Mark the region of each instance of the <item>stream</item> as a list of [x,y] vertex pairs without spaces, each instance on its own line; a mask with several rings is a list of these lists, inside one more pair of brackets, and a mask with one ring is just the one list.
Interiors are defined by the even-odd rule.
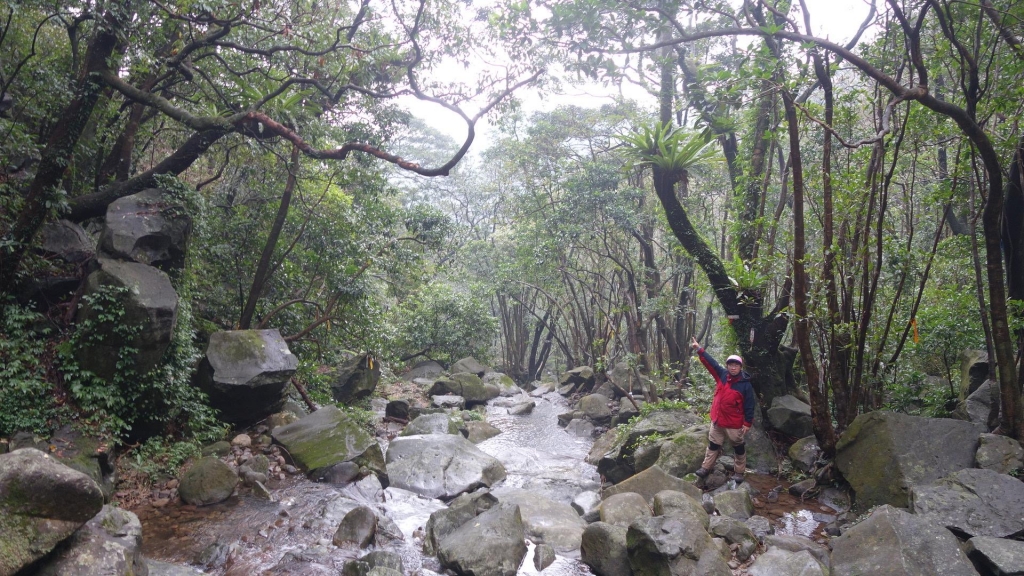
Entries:
[[[258,574],[339,574],[347,561],[360,557],[368,551],[335,547],[330,541],[344,514],[362,502],[379,506],[393,523],[382,522],[379,530],[396,536],[378,547],[401,555],[406,573],[428,576],[444,572],[436,558],[422,554],[422,528],[432,512],[445,507],[445,503],[396,488],[383,489],[374,476],[346,486],[314,483],[298,475],[270,485],[274,501],[256,498],[246,489],[219,504],[202,507],[175,504],[160,508],[146,506],[136,510],[143,526],[143,552],[146,557],[167,562],[204,567],[205,573],[234,576]],[[557,425],[557,415],[568,410],[566,400],[554,392],[535,399],[537,405],[529,415],[509,416],[503,397],[489,403],[485,418],[502,433],[477,445],[479,449],[500,460],[507,470],[507,478],[491,489],[499,498],[503,490],[522,488],[568,504],[582,490],[600,490],[600,480],[595,467],[583,461],[594,441],[572,435]],[[820,534],[824,523],[833,518],[838,505],[781,498],[771,506],[763,505],[755,512],[770,518],[777,532],[814,537]],[[579,559],[577,550],[574,557],[561,555],[542,572],[546,576],[571,576],[592,574]],[[749,475],[752,488],[764,492],[779,484],[773,476]],[[539,574],[533,567],[533,544],[528,542],[529,551],[518,573],[522,575]]]

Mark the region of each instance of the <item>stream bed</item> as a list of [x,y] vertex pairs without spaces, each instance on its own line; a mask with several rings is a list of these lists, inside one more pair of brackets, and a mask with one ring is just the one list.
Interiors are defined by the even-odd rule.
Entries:
[[[445,503],[396,488],[382,489],[374,476],[348,486],[314,483],[300,476],[270,484],[273,501],[257,498],[246,488],[220,504],[201,507],[173,504],[159,508],[145,506],[135,510],[143,525],[143,553],[147,558],[202,568],[203,573],[234,576],[261,574],[339,574],[347,561],[360,557],[368,551],[333,546],[331,538],[344,515],[360,502],[378,506],[392,522],[382,522],[379,531],[393,536],[378,540],[378,547],[401,555],[406,574],[434,575],[443,572],[436,558],[422,554],[423,527],[432,512],[445,507]],[[567,504],[582,490],[600,491],[600,479],[594,466],[583,461],[594,441],[572,435],[557,425],[557,415],[568,410],[566,401],[555,392],[535,399],[537,405],[530,414],[511,416],[499,397],[487,407],[486,419],[503,433],[476,446],[505,465],[508,478],[491,489],[499,498],[503,490],[524,489]],[[793,498],[783,491],[775,503],[755,496],[755,513],[768,517],[777,532],[822,540],[824,524],[832,520],[843,503]],[[542,572],[546,576],[571,576],[592,574],[578,558],[578,551],[573,555],[561,555]],[[772,476],[747,474],[754,494],[763,494],[777,486],[789,487]],[[533,565],[533,544],[528,542],[529,551],[518,574],[538,574]]]

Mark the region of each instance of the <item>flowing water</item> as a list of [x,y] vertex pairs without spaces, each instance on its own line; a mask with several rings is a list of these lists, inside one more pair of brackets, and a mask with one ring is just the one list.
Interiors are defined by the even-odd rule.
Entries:
[[[383,522],[379,530],[394,535],[380,547],[402,556],[406,573],[428,575],[443,572],[436,559],[422,554],[422,528],[433,511],[445,507],[445,503],[396,488],[382,489],[374,477],[345,487],[314,483],[298,476],[271,486],[274,502],[258,499],[246,491],[222,503],[204,507],[176,505],[136,510],[143,524],[143,551],[147,557],[180,564],[205,565],[207,573],[234,576],[258,574],[338,574],[348,560],[362,556],[366,551],[335,547],[330,541],[343,515],[360,503],[379,505],[391,522]],[[599,490],[601,482],[594,466],[583,462],[593,443],[591,438],[576,437],[557,425],[557,415],[568,410],[566,403],[556,392],[535,399],[536,407],[529,415],[513,416],[508,414],[509,399],[496,399],[487,409],[487,420],[503,433],[476,446],[501,461],[507,470],[507,479],[494,489],[522,488],[567,504],[582,490]],[[839,506],[787,498],[784,492],[777,502],[759,505],[755,512],[771,519],[778,533],[806,536],[821,540],[822,523],[830,521]],[[544,576],[572,576],[592,574],[577,557],[561,556],[543,571]],[[755,492],[765,493],[777,483],[773,476],[751,476],[750,480]],[[537,574],[532,561],[534,545],[528,542],[529,552],[518,573]]]

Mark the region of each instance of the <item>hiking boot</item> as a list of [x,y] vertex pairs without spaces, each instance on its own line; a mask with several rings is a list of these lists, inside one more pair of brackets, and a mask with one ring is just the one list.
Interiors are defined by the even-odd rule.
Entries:
[[732,475],[731,479],[737,484],[741,484],[744,480],[744,474],[740,473],[737,473]]
[[700,479],[704,479],[708,477],[711,471],[711,470],[702,467],[695,471],[695,475]]

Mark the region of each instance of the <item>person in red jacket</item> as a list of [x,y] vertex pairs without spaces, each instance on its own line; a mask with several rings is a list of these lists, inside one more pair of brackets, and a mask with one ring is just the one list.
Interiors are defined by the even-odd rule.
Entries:
[[727,437],[734,448],[735,454],[733,479],[738,483],[743,481],[746,467],[745,436],[753,424],[756,398],[748,373],[743,370],[743,359],[737,355],[728,356],[725,369],[692,338],[691,347],[696,351],[702,363],[715,379],[716,386],[710,412],[711,426],[709,433],[709,443],[701,468],[694,473],[702,480],[709,475],[722,450],[722,445]]

